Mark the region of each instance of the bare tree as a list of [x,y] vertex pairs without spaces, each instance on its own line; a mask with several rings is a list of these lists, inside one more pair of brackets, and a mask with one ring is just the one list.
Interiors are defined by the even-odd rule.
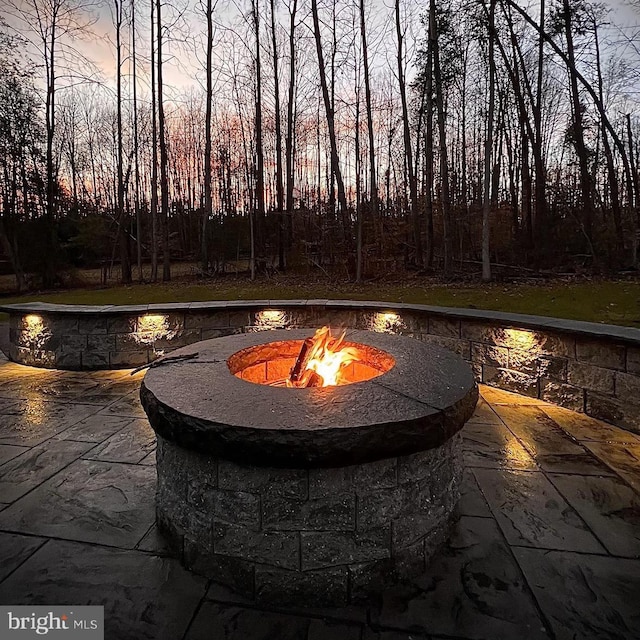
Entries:
[[118,228],[118,236],[121,271],[121,283],[126,284],[131,283],[131,268],[129,246],[128,217],[125,206],[125,190],[123,170],[124,158],[123,154],[122,89],[122,29],[124,21],[124,9],[122,0],[114,0],[114,11],[113,16],[116,33],[116,87],[117,139],[117,184],[116,217]]
[[496,0],[491,0],[490,4],[488,25],[489,45],[488,50],[489,84],[488,108],[484,163],[485,163],[482,232],[482,279],[486,282],[491,281],[490,244],[490,208],[491,204],[490,191],[490,185],[492,165],[493,126],[495,103],[495,76],[496,72],[494,54],[495,24],[495,10]]
[[166,137],[163,88],[163,59],[162,46],[163,42],[162,1],[156,0],[156,26],[157,48],[157,95],[158,117],[158,126],[160,153],[160,182],[162,227],[163,281],[169,281],[171,277],[169,241],[169,195],[168,172],[168,155]]
[[56,281],[58,244],[55,223],[58,207],[58,169],[55,156],[54,141],[56,130],[56,100],[60,77],[59,63],[61,58],[65,66],[69,61],[69,42],[86,35],[90,30],[94,21],[89,12],[96,3],[80,0],[7,0],[8,11],[20,23],[20,33],[27,36],[30,43],[36,50],[42,59],[45,77],[46,178],[45,211],[46,228],[42,279],[45,287],[51,287]]
[[317,0],[312,0],[311,6],[314,29],[314,36],[318,61],[319,74],[328,130],[330,148],[331,164],[332,173],[335,178],[338,194],[338,204],[344,217],[347,213],[347,204],[345,188],[339,160],[336,138],[334,113],[327,83],[324,56],[322,45]]
[[409,186],[410,210],[413,223],[416,264],[423,265],[423,257],[417,189],[417,181],[414,168],[413,155],[413,144],[411,135],[405,78],[403,42],[404,38],[403,29],[401,21],[400,0],[395,0],[395,23],[397,42],[397,68],[399,89],[402,108],[402,116],[404,147]]
[[211,156],[212,148],[212,114],[213,92],[213,57],[214,35],[213,14],[216,3],[211,0],[206,0],[205,12],[207,23],[206,60],[205,74],[206,72],[205,123],[204,179],[204,206],[201,231],[201,262],[203,273],[208,272],[209,266],[208,243],[208,222],[212,216],[212,160]]

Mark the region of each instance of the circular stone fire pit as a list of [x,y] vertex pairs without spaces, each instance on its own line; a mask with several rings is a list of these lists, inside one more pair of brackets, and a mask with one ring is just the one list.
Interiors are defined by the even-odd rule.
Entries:
[[419,574],[446,537],[457,501],[461,470],[458,432],[474,410],[478,393],[470,368],[457,354],[409,338],[365,331],[349,331],[345,341],[355,344],[365,357],[353,365],[343,386],[300,388],[269,386],[269,382],[286,376],[310,330],[280,330],[230,336],[198,343],[172,353],[172,358],[184,358],[148,370],[141,388],[141,401],[157,436],[157,514],[159,527],[178,549],[185,565],[256,601],[279,604],[343,605],[370,597],[390,583]]

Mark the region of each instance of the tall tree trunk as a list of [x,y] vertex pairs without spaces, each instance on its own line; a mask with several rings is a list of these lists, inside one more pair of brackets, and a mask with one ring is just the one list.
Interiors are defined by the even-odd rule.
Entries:
[[[624,242],[621,218],[620,199],[619,185],[614,163],[613,155],[606,128],[601,121],[601,133],[609,180],[612,212],[614,223],[616,242],[616,261],[622,261],[624,258]],[[598,92],[600,100],[604,103],[603,92],[603,82],[601,68],[600,51],[598,31],[598,27],[594,17],[593,24],[595,49],[596,57],[596,66],[598,82]]]
[[495,6],[496,0],[491,0],[488,25],[489,37],[488,66],[489,64],[489,90],[486,140],[485,141],[484,193],[482,231],[482,279],[485,283],[491,280],[490,248],[490,217],[491,199],[490,188],[492,168],[493,126],[495,104],[495,67],[494,50],[495,28]]
[[151,0],[151,88],[152,110],[152,161],[151,194],[150,212],[151,218],[151,280],[157,283],[158,275],[158,253],[157,230],[158,206],[158,139],[156,89],[155,40],[155,0]]
[[169,195],[168,172],[168,158],[163,97],[163,90],[162,23],[161,13],[162,1],[156,0],[157,41],[158,45],[157,58],[158,123],[159,135],[160,157],[160,178],[162,227],[163,281],[169,281],[171,277],[169,245]]
[[433,50],[431,37],[429,37],[427,43],[427,55],[425,91],[426,95],[425,107],[426,113],[425,136],[425,175],[426,191],[425,195],[426,203],[425,211],[426,215],[426,228],[427,250],[426,265],[429,269],[433,266],[434,248],[433,200],[434,158],[433,131]]
[[271,18],[272,51],[273,59],[274,87],[275,108],[276,164],[276,201],[278,228],[278,266],[280,270],[284,270],[285,266],[284,221],[284,188],[282,154],[282,134],[280,100],[279,71],[279,64],[276,33],[275,4],[275,0],[270,0]]
[[134,149],[134,165],[135,183],[134,200],[136,224],[136,238],[137,258],[138,278],[139,282],[143,282],[142,257],[142,232],[140,202],[140,186],[139,153],[138,116],[137,93],[137,67],[136,44],[135,11],[134,0],[130,0],[131,17],[132,25],[132,51],[133,73],[133,109]]
[[640,177],[638,173],[638,168],[636,164],[633,143],[633,139],[630,114],[626,113],[627,132],[627,136],[629,151],[629,174],[628,181],[629,202],[632,218],[635,224],[635,234],[633,244],[633,265],[637,267],[638,264],[640,243]]
[[418,266],[423,266],[423,255],[417,191],[417,182],[414,167],[410,125],[405,82],[404,67],[403,37],[400,13],[400,0],[395,0],[395,22],[397,41],[397,64],[399,88],[402,108],[402,114],[404,149],[409,185],[410,208],[413,230],[415,249],[415,259]]
[[121,275],[121,284],[131,284],[131,268],[129,248],[128,221],[125,206],[125,192],[123,170],[123,163],[124,159],[123,152],[122,109],[122,56],[121,33],[123,18],[123,0],[114,0],[116,31],[116,63],[117,67],[116,82],[117,111],[117,179],[116,219],[118,223],[118,232]]
[[346,216],[347,210],[347,206],[346,195],[343,178],[339,163],[336,140],[334,114],[332,107],[327,84],[318,13],[317,0],[312,0],[311,5],[314,28],[314,36],[318,60],[320,80],[329,136],[331,159],[331,165],[332,173],[335,178],[338,192],[338,202],[343,216]]
[[212,0],[207,0],[206,10],[207,28],[206,71],[205,141],[204,160],[204,206],[201,231],[201,265],[203,273],[207,273],[209,269],[208,242],[208,222],[212,216],[212,176],[211,161],[212,139],[211,129],[212,121],[212,103],[213,99],[212,74],[213,39],[213,5]]
[[[365,96],[365,102],[367,122],[369,161],[369,195],[372,220],[376,223],[379,213],[376,167],[375,145],[374,136],[374,126],[372,112],[372,105],[368,51],[365,23],[365,0],[360,0],[359,4],[360,14],[360,26],[362,45],[362,51],[364,70]],[[362,235],[362,229],[360,229],[360,235]]]
[[450,273],[453,259],[452,242],[453,238],[450,204],[449,169],[448,164],[448,154],[446,142],[446,115],[444,109],[444,101],[440,63],[435,0],[430,0],[429,23],[429,33],[433,54],[434,77],[439,137],[440,169],[441,177],[441,195],[443,227],[444,261],[444,273]]
[[360,125],[360,81],[359,74],[360,70],[359,65],[356,65],[355,82],[355,96],[356,100],[355,121],[355,176],[356,200],[356,282],[360,283],[362,279],[362,269],[363,265],[362,244],[363,237],[362,230],[363,223],[361,177]]
[[55,285],[57,265],[57,237],[55,221],[57,208],[56,204],[57,179],[54,161],[55,111],[56,85],[56,59],[55,54],[57,39],[56,35],[58,4],[54,3],[53,8],[55,12],[52,22],[49,43],[49,55],[47,65],[46,122],[46,207],[44,253],[42,281],[45,288],[49,288]]
[[[542,120],[542,81],[544,69],[544,37],[540,32],[538,43],[538,63],[536,84],[536,96],[534,108],[534,120],[535,136],[532,140],[532,148],[536,178],[535,187],[535,217],[528,232],[528,243],[533,250],[534,236],[541,246],[546,246],[547,233],[546,198],[546,188],[545,163],[543,153]],[[540,29],[544,32],[545,8],[545,0],[540,0]]]
[[262,92],[260,42],[260,28],[258,0],[252,0],[252,7],[255,36],[256,75],[255,94],[255,125],[256,147],[256,179],[255,183],[256,197],[256,224],[254,229],[257,255],[253,260],[258,262],[257,266],[259,271],[263,271],[266,267],[265,206],[264,181],[264,159],[262,113]]
[[296,72],[296,61],[295,34],[297,6],[298,0],[292,0],[293,4],[290,10],[289,47],[290,64],[289,75],[289,82],[287,104],[287,128],[285,144],[286,182],[287,237],[287,245],[291,244],[293,236],[294,186],[295,182],[294,169],[294,110],[296,94],[295,86]]
[[563,15],[566,41],[567,45],[568,70],[571,88],[571,100],[573,116],[573,137],[579,166],[581,195],[583,209],[582,216],[583,229],[589,245],[589,249],[593,255],[592,232],[593,220],[594,216],[592,192],[592,182],[589,170],[587,150],[584,139],[584,129],[582,109],[578,87],[578,80],[576,74],[576,65],[573,35],[572,9],[568,0],[563,0]]

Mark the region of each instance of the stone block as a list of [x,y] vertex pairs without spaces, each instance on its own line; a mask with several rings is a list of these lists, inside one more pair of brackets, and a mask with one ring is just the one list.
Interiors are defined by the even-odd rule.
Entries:
[[450,441],[439,447],[419,452],[398,458],[398,483],[403,484],[413,482],[429,481],[432,475],[433,469],[444,463],[446,458],[451,454],[452,443]]
[[183,559],[187,568],[201,575],[211,578],[214,582],[222,584],[237,594],[250,599],[254,598],[254,582],[255,564],[237,558],[204,552],[200,547],[198,541],[193,540],[188,536],[184,537],[184,546]]
[[515,349],[508,349],[508,363],[507,367],[511,370],[519,371],[521,373],[532,378],[538,376],[538,367],[539,357],[538,353],[533,350]]
[[78,332],[85,335],[92,334],[103,334],[107,333],[107,317],[98,315],[84,315],[84,314],[78,317]]
[[218,311],[213,311],[197,313],[187,312],[184,317],[184,329],[190,329],[196,328],[203,329],[220,329],[229,327],[229,312],[225,310],[216,310]]
[[108,352],[115,351],[115,336],[112,334],[94,334],[86,336],[86,349],[89,351]]
[[312,571],[296,572],[257,566],[255,577],[255,599],[261,603],[275,605],[281,607],[312,603],[317,607],[342,607],[348,604],[348,571],[346,567],[337,567]]
[[586,413],[591,416],[609,423],[629,430],[640,435],[640,405],[630,403],[625,399],[621,400],[600,395],[594,392],[586,391]]
[[218,485],[220,489],[255,492],[263,494],[269,493],[292,498],[306,498],[308,494],[307,472],[300,469],[281,469],[240,465],[234,462],[220,459],[218,469]]
[[79,370],[82,368],[81,355],[81,351],[73,352],[68,352],[64,353],[60,351],[57,351],[55,357],[55,366],[62,369],[73,370]]
[[402,550],[414,547],[417,544],[424,541],[431,533],[435,529],[442,525],[443,517],[446,522],[446,514],[452,511],[454,506],[452,499],[437,505],[432,505],[429,511],[403,516],[393,521],[392,548],[394,557]]
[[214,520],[213,532],[214,548],[215,553],[239,558],[272,566],[290,569],[300,569],[300,541],[298,532],[270,531],[254,531],[244,527]]
[[575,359],[576,355],[576,341],[574,337],[564,334],[558,334],[550,332],[536,332],[536,342],[538,351],[542,355]]
[[216,486],[205,482],[194,481],[190,477],[187,481],[187,502],[190,507],[213,513],[215,508],[216,496]]
[[625,364],[626,351],[623,345],[602,341],[577,339],[576,344],[576,356],[578,360],[592,365],[611,369],[624,370]]
[[229,312],[227,322],[229,327],[238,329],[243,328],[251,324],[251,315],[249,311],[238,310]]
[[471,344],[468,340],[439,336],[428,334],[421,334],[419,339],[424,342],[432,344],[454,352],[458,354],[466,360],[471,360]]
[[115,316],[109,316],[106,318],[107,324],[107,333],[120,334],[124,334],[134,332],[135,330],[137,316],[125,315],[117,315]]
[[606,394],[613,395],[614,391],[614,372],[613,370],[595,366],[578,361],[568,361],[567,382],[572,385]]
[[540,380],[540,399],[547,401],[575,411],[584,412],[584,391],[581,387],[577,387],[569,384],[543,378]]
[[423,574],[425,570],[425,551],[424,553],[425,540],[423,539],[411,546],[393,551],[393,560],[396,572],[401,580],[405,580],[415,578]]
[[169,336],[164,338],[160,338],[154,341],[151,345],[155,350],[162,351],[174,350],[175,349],[192,344],[201,340],[201,334],[202,330],[198,328],[199,329],[178,329],[175,334]]
[[626,372],[634,374],[640,374],[640,347],[632,347],[627,347],[626,360]]
[[228,328],[221,329],[201,329],[201,339],[205,340],[242,333],[242,329]]
[[367,530],[383,526],[398,518],[420,512],[429,508],[432,498],[432,488],[431,483],[423,482],[408,483],[392,489],[385,489],[359,497],[357,504],[356,525],[358,530]]
[[467,320],[461,320],[461,337],[474,342],[495,345],[505,346],[503,336],[503,329],[494,326],[479,322]]
[[87,348],[87,335],[62,335],[60,341],[60,350],[64,353],[71,353],[83,351]]
[[349,565],[349,599],[351,603],[362,605],[378,601],[382,593],[397,582],[399,578],[396,566],[393,560],[388,558],[376,560]]
[[575,339],[569,336],[543,331],[535,331],[517,328],[499,327],[488,324],[471,321],[463,321],[461,327],[461,336],[475,342],[512,349],[529,352],[532,358],[542,355],[558,357],[575,357]]
[[188,508],[184,510],[184,521],[185,537],[190,536],[193,540],[197,540],[203,551],[211,551],[213,547],[213,539],[212,535],[213,529],[213,518],[210,513],[206,513],[195,508]]
[[251,493],[239,491],[234,491],[216,490],[213,499],[213,511],[217,519],[223,522],[240,525],[257,530],[260,526],[261,522],[261,503],[260,496]]
[[115,338],[115,351],[120,352],[145,350],[151,346],[145,342],[140,340],[135,333],[130,333],[126,334],[114,334]]
[[476,343],[471,343],[471,361],[493,366],[494,367],[499,367],[508,368],[509,364],[509,352],[506,348]]
[[17,347],[13,353],[15,361],[26,365],[49,368],[53,368],[57,366],[57,355],[55,351],[51,351],[38,349],[31,349],[23,347]]
[[332,567],[340,565],[356,563],[391,557],[391,529],[388,525],[365,531],[345,532],[318,531],[301,533],[301,559],[303,571]]
[[48,325],[51,331],[55,335],[71,335],[79,333],[79,321],[77,317],[52,315],[48,319]]
[[344,466],[346,467],[324,468],[313,468],[308,470],[308,494],[310,499],[315,499],[329,497],[338,494],[349,493],[354,491],[353,484],[354,466]]
[[497,368],[490,365],[483,365],[483,382],[500,388],[536,398],[538,397],[538,380],[537,376],[531,376],[521,372],[503,368]]
[[386,488],[396,487],[397,481],[397,458],[394,457],[361,464],[353,466],[353,486],[358,494],[364,494]]
[[540,377],[550,378],[551,380],[567,382],[568,358],[557,357],[543,356],[538,359],[538,373]]
[[141,366],[150,362],[148,350],[137,350],[135,351],[114,351],[109,353],[110,365],[113,368],[118,368],[122,367],[124,368]]
[[460,338],[461,334],[461,321],[458,319],[439,317],[431,316],[428,320],[428,333],[439,336],[455,338]]
[[[640,404],[640,375],[634,375],[620,372],[616,372],[615,377],[615,395],[624,401],[634,404]],[[599,389],[593,389],[597,391]]]
[[85,351],[82,354],[82,368],[90,370],[105,369],[109,369],[110,365],[110,361],[109,352]]
[[275,496],[267,494],[262,499],[262,525],[264,529],[279,530],[296,530],[307,531],[312,530],[347,531],[355,529],[355,494],[346,494],[316,499],[300,500]]

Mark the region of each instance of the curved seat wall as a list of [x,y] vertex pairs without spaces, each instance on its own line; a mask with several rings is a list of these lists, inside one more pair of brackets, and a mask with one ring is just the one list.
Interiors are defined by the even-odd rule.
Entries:
[[452,349],[469,361],[479,382],[547,401],[640,433],[640,329],[509,313],[380,302],[313,300],[261,300],[114,306],[88,306],[33,303],[0,306],[10,317],[10,360],[26,365],[71,370],[117,369],[145,365],[177,348],[202,340],[234,333],[278,328],[317,327],[327,324],[337,328],[353,328],[401,334]]

